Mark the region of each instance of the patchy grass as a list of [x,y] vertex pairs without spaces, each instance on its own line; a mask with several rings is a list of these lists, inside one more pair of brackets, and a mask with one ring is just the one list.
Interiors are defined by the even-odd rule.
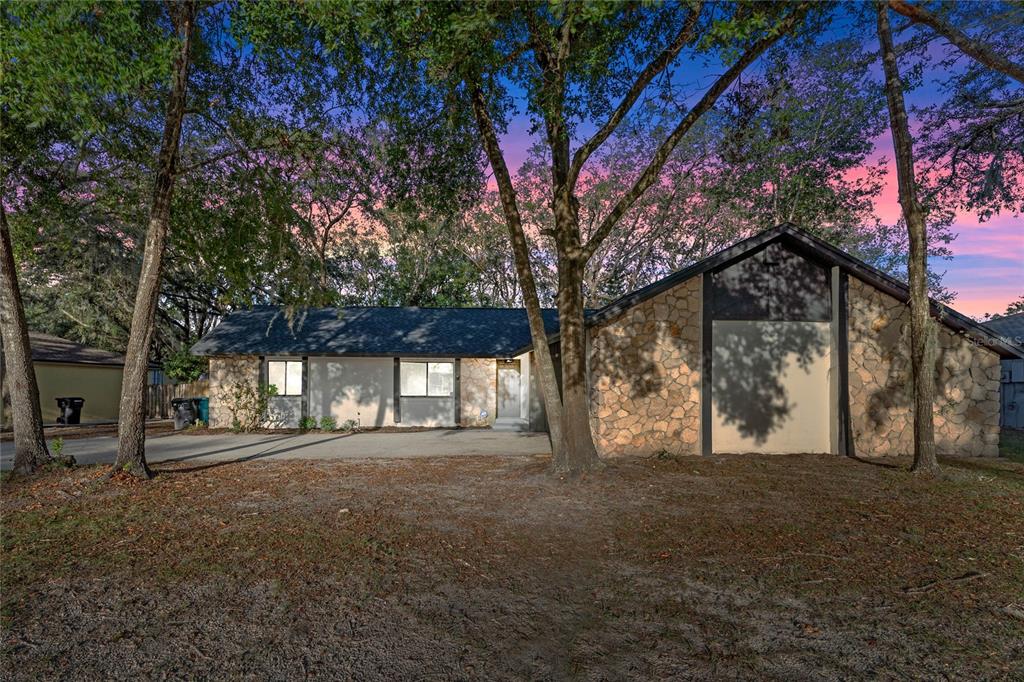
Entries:
[[1000,433],[1000,442],[999,446],[1000,456],[1004,457],[1016,462],[1024,463],[1024,430],[1007,428],[1003,428]]
[[944,459],[946,475],[934,480],[911,475],[895,462],[866,463],[820,456],[719,456],[615,460],[602,472],[576,483],[548,477],[546,459],[463,458],[363,463],[296,461],[215,465],[200,471],[166,466],[153,482],[103,481],[100,467],[48,472],[34,481],[5,482],[2,501],[2,660],[7,678],[131,677],[560,678],[1019,678],[1024,669],[1024,466],[1003,460]]

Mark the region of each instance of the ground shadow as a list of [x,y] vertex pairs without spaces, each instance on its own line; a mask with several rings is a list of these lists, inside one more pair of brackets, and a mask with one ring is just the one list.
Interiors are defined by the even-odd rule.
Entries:
[[[158,468],[159,465],[170,464],[206,457],[214,453],[201,453],[175,458],[161,460],[151,469],[157,474],[162,473],[175,474],[188,473],[212,469],[228,465],[243,463],[265,458],[281,455],[328,442],[334,441],[353,436],[355,432],[335,435],[328,438],[322,438],[281,449],[275,449],[276,444],[284,440],[290,440],[298,436],[288,436],[275,440],[275,445],[269,449],[234,459],[216,461],[188,468]],[[242,449],[249,446],[242,445],[237,447],[214,451],[218,453],[234,450]]]

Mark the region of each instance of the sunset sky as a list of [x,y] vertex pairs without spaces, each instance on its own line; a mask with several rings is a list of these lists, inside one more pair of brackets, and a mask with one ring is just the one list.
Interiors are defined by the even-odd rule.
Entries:
[[[934,269],[944,273],[943,284],[957,294],[952,306],[962,313],[979,318],[986,314],[1003,312],[1008,304],[1024,294],[1024,217],[1004,213],[982,222],[970,213],[958,214],[952,230],[957,235],[950,248],[955,256],[950,261],[939,260],[932,264]],[[887,186],[876,204],[876,214],[884,222],[892,224],[899,220],[900,212],[890,133],[886,130],[875,142],[875,152],[868,161],[873,164],[884,158],[888,163]],[[512,120],[502,143],[509,166],[513,173],[523,162],[531,145],[541,138],[529,135],[530,122],[524,115]],[[907,94],[907,104],[922,106],[937,102],[942,97],[937,82],[942,73],[926,73],[922,86]],[[702,63],[684,64],[678,70],[688,80],[701,88],[707,87],[722,69]],[[852,25],[859,20],[855,16],[845,17],[840,16],[827,33],[830,38],[849,34]],[[878,49],[874,36],[861,30],[867,49]],[[933,46],[932,52],[937,55],[954,48],[943,42]],[[880,65],[876,75],[881,83]],[[700,90],[695,87],[694,91],[699,98]]]

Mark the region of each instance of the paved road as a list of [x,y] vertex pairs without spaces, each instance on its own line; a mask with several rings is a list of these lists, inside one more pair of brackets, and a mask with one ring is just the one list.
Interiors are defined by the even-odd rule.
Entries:
[[[152,436],[146,440],[146,454],[148,462],[201,462],[244,461],[262,459],[381,459],[423,457],[484,455],[530,455],[550,452],[547,434],[504,432],[472,429],[468,430],[437,430],[414,432],[343,434],[253,434],[193,435],[175,434]],[[79,464],[110,463],[115,457],[116,439],[111,436],[66,440],[63,453],[73,455]],[[13,443],[5,441],[0,444],[0,470],[11,469],[13,457]]]

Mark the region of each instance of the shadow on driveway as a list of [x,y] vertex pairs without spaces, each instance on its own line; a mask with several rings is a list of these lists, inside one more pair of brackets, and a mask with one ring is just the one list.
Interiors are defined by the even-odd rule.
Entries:
[[[350,437],[353,433],[346,433],[280,449],[276,449],[277,445],[295,439],[298,435],[290,435],[279,437],[275,437],[262,441],[257,444],[272,443],[271,448],[238,458],[217,461],[202,465],[185,468],[163,469],[155,467],[151,467],[154,473],[187,473],[211,469],[222,466],[247,462],[300,450],[308,447],[321,446],[326,443]],[[181,462],[237,450],[251,448],[253,444],[243,444],[233,447],[174,458],[161,459],[157,465]]]

